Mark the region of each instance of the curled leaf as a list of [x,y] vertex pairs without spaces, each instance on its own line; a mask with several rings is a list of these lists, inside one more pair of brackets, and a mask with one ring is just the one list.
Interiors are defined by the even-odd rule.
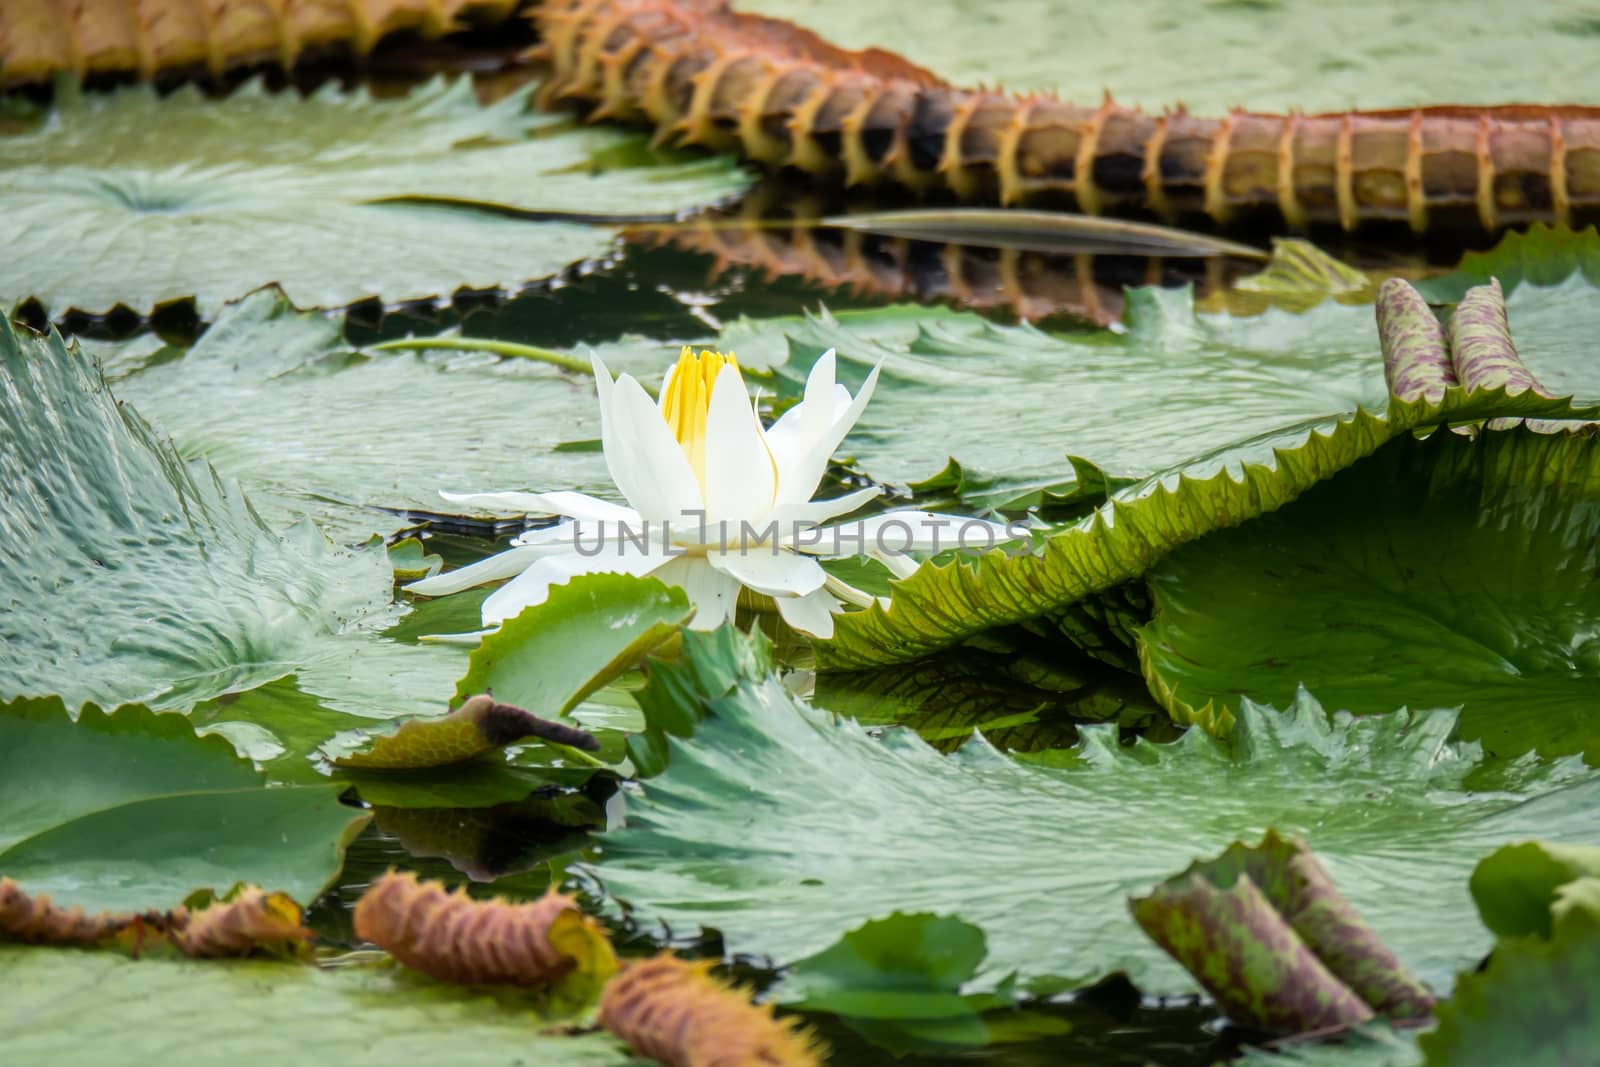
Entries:
[[1452,359],[1457,377],[1469,393],[1482,389],[1501,389],[1510,395],[1530,391],[1539,396],[1548,397],[1553,395],[1540,384],[1518,354],[1510,336],[1504,295],[1498,279],[1491,278],[1488,284],[1473,287],[1463,296],[1450,320],[1448,331]]
[[405,965],[443,981],[467,984],[506,984],[547,987],[573,974],[596,986],[617,969],[610,941],[596,923],[577,909],[574,899],[552,889],[535,902],[519,904],[498,899],[479,902],[461,891],[449,892],[437,881],[421,881],[412,873],[389,872],[375,882],[357,904],[354,916],[356,934],[386,950]]
[[1218,857],[1198,864],[1129,904],[1138,924],[1210,992],[1228,1017],[1243,1024],[1276,1031],[1295,1032],[1356,1025],[1381,1014],[1396,1018],[1424,1018],[1432,1011],[1433,998],[1359,917],[1303,842],[1283,839],[1270,829],[1258,847],[1235,844]]
[[822,1053],[815,1040],[792,1020],[775,1019],[772,1005],[752,1004],[747,993],[710,975],[712,962],[687,962],[665,953],[654,958],[633,963],[607,986],[601,999],[600,1022],[635,1052],[673,1067],[721,1067],[725,1065],[761,1064],[770,1067],[812,1067],[822,1062]]
[[11,878],[0,878],[0,940],[16,940],[30,943],[92,945],[111,939],[136,921],[134,915],[103,912],[93,916],[85,914],[81,908],[64,909],[54,905],[46,895],[30,895]]
[[1410,283],[1398,278],[1390,278],[1379,287],[1376,305],[1376,316],[1389,392],[1403,401],[1425,400],[1433,404],[1442,401],[1447,388],[1458,384],[1456,369],[1452,364],[1441,325],[1424,298]]
[[338,767],[388,770],[415,769],[442,766],[471,760],[503,746],[531,736],[591,752],[600,749],[599,741],[591,734],[574,726],[545,720],[513,705],[497,703],[489,694],[478,694],[467,699],[456,709],[441,717],[407,719],[388,735],[376,735],[364,730],[341,736],[338,747],[350,742],[366,745],[360,750],[337,756],[327,745],[324,750]]
[[241,886],[228,896],[193,912],[186,908],[177,909],[169,918],[168,939],[184,954],[193,958],[228,958],[248,956],[260,951],[281,955],[298,955],[308,952],[314,935],[303,923],[302,908],[284,893],[268,893],[256,886]]

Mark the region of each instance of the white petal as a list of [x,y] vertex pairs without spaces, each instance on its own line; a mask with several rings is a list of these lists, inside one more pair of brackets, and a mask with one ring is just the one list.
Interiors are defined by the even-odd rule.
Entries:
[[523,571],[547,552],[540,547],[518,546],[462,567],[410,583],[402,588],[406,592],[429,597],[440,597],[491,582],[511,577]]
[[[883,487],[869,487],[847,493],[843,496],[826,500],[803,502],[773,513],[770,519],[779,523],[783,535],[786,539],[794,537],[794,525],[806,526],[821,523],[842,514],[847,514],[874,500],[884,492]],[[795,541],[797,548],[805,545],[805,534]]]
[[733,577],[742,585],[771,596],[800,596],[814,592],[822,587],[826,577],[822,567],[813,558],[784,551],[774,553],[765,546],[753,546],[741,551],[708,554],[707,559],[711,566]]
[[601,420],[602,445],[607,467],[613,482],[634,509],[650,514],[649,506],[656,501],[647,480],[641,476],[630,456],[637,450],[633,443],[634,435],[632,425],[616,412],[616,387],[608,370],[598,354],[590,353],[596,381]]
[[776,473],[756,415],[737,368],[728,363],[721,368],[713,387],[707,418],[705,454],[706,511],[710,521],[764,520],[773,506]]
[[541,603],[547,598],[550,586],[564,583],[577,576],[594,573],[619,573],[643,576],[656,571],[671,558],[660,552],[623,551],[619,546],[607,545],[604,551],[594,556],[585,556],[574,553],[547,556],[537,560],[520,575],[490,595],[482,604],[482,621],[485,626],[494,626],[521,613],[527,607]]
[[507,492],[460,494],[441,492],[442,497],[453,503],[490,511],[518,514],[556,514],[581,519],[639,522],[639,514],[632,509],[582,493],[570,491],[539,493],[511,491]]
[[818,405],[804,399],[790,408],[766,430],[767,440],[778,466],[780,485],[788,471],[808,450],[804,428],[808,411],[825,410],[829,413],[823,431],[847,410],[851,402],[851,395],[844,385],[833,385],[834,395],[829,403]]
[[666,519],[681,521],[687,512],[697,512],[705,508],[701,489],[688,458],[652,400],[631,376],[623,375],[616,381],[612,399],[612,420],[626,429],[619,444],[619,453],[630,474],[636,473],[641,483],[637,490],[639,496],[628,493],[629,500],[645,518],[655,521]]
[[829,593],[820,589],[808,595],[799,597],[775,597],[774,601],[782,618],[793,629],[817,638],[825,639],[833,637],[834,627],[833,613],[839,609],[839,602]]
[[859,554],[896,554],[908,551],[938,551],[960,547],[983,550],[1014,539],[1005,525],[975,518],[943,515],[910,509],[903,509],[823,528],[816,533],[821,536],[818,551],[829,545],[839,544]]
[[815,492],[834,452],[856,423],[873,394],[882,364],[874,367],[860,390],[842,413],[837,413],[831,424],[817,436],[805,435],[804,451],[791,459],[787,469],[782,472],[777,508],[785,509],[810,499]]
[[732,619],[736,610],[740,585],[737,580],[712,568],[703,557],[676,557],[654,573],[664,583],[682,587],[697,610],[689,625],[695,629],[713,629]]

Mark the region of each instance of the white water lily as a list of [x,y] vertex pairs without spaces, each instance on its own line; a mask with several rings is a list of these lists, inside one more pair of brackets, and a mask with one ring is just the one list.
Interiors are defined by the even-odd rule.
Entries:
[[709,630],[733,617],[742,587],[770,598],[790,627],[819,638],[833,635],[833,615],[846,603],[869,605],[873,598],[827,574],[817,558],[872,554],[903,578],[917,565],[903,553],[953,547],[956,543],[993,545],[1009,537],[1000,524],[910,510],[891,511],[855,522],[819,525],[860,508],[883,492],[874,486],[827,500],[812,500],[834,451],[861,415],[878,379],[876,367],[854,397],[837,381],[833,350],[818,358],[809,375],[803,399],[769,427],[762,427],[733,355],[685,350],[664,379],[658,405],[630,374],[613,379],[599,357],[594,358],[606,464],[628,507],[577,492],[441,494],[455,504],[509,513],[556,513],[574,521],[522,534],[503,554],[410,584],[407,591],[435,597],[500,579],[513,579],[484,600],[483,625],[495,626],[545,599],[550,587],[585,573],[604,572],[651,575],[685,590],[697,611],[690,625]]

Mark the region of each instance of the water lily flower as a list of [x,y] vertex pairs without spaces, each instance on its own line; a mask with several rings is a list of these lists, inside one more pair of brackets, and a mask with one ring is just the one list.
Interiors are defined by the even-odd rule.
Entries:
[[864,606],[874,598],[827,574],[818,557],[874,555],[903,577],[917,566],[905,553],[965,545],[989,547],[1009,538],[1001,524],[905,509],[829,526],[820,525],[862,507],[883,491],[871,486],[829,500],[812,500],[834,451],[861,415],[878,381],[876,367],[854,397],[836,378],[835,354],[831,349],[815,362],[801,400],[770,426],[763,428],[733,355],[685,350],[663,380],[659,404],[627,373],[614,380],[600,358],[594,357],[606,465],[627,506],[573,491],[441,494],[458,505],[512,513],[556,513],[573,521],[521,534],[507,551],[477,563],[415,582],[405,588],[432,597],[510,577],[482,606],[483,625],[490,628],[545,600],[550,586],[584,573],[605,572],[650,575],[685,590],[697,611],[690,625],[711,629],[733,617],[742,588],[771,599],[784,620],[796,630],[825,639],[833,633],[833,615],[846,603]]

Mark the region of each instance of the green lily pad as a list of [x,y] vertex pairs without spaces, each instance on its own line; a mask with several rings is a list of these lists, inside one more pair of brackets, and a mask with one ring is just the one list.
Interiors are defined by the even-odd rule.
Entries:
[[1591,432],[1552,435],[1517,430],[1484,433],[1476,440],[1441,432],[1424,442],[1400,438],[1277,512],[1187,546],[1167,557],[1148,576],[1156,610],[1139,638],[1147,681],[1177,719],[1223,729],[1237,701],[1286,702],[1302,684],[1329,706],[1362,714],[1411,707],[1461,706],[1461,734],[1496,755],[1581,753],[1600,761],[1600,719],[1593,700],[1600,687],[1600,554],[1594,538],[1594,517],[1600,506],[1600,438]]
[[1600,877],[1600,847],[1589,845],[1556,845],[1541,840],[1504,846],[1480,862],[1473,874],[1471,888],[1483,922],[1500,938],[1536,936],[1548,939],[1552,934],[1552,909],[1563,885],[1583,877]]
[[817,644],[818,663],[827,669],[855,669],[916,659],[992,628],[1063,611],[1087,596],[1140,577],[1173,550],[1218,529],[1234,526],[1272,511],[1373,452],[1392,439],[1429,425],[1504,417],[1595,418],[1600,406],[1574,407],[1569,401],[1486,389],[1468,393],[1452,387],[1438,403],[1392,400],[1384,417],[1360,409],[1350,416],[1309,422],[1222,447],[1117,492],[1093,514],[1045,537],[1037,552],[985,553],[973,567],[962,561],[924,565],[908,579],[895,583],[891,603],[838,616],[834,638]]
[[33,337],[0,320],[0,477],[6,489],[0,513],[0,571],[7,575],[0,619],[0,697],[59,694],[68,706],[141,702],[168,709],[281,676],[342,640],[340,632],[386,611],[392,586],[382,549],[350,552],[333,548],[308,524],[279,533],[268,527],[238,491],[204,467],[188,468],[169,444],[129,407],[119,405],[83,355],[64,346],[59,336]]
[[550,717],[566,714],[581,701],[638,663],[647,652],[675,634],[693,613],[687,594],[656,579],[593,573],[551,587],[547,600],[528,608],[484,638],[471,654],[469,669],[456,686],[457,701],[488,691],[498,699]]
[[[653,723],[673,714],[690,725],[665,737],[671,766],[630,801],[626,827],[603,836],[592,876],[645,927],[662,920],[678,935],[702,926],[720,930],[728,951],[790,962],[814,954],[863,921],[897,910],[954,914],[983,928],[989,944],[988,981],[1014,969],[1026,978],[1056,975],[1083,980],[1123,968],[1150,991],[1188,990],[1191,983],[1129,922],[1124,898],[1239,837],[1274,827],[1306,838],[1352,905],[1409,968],[1440,991],[1486,948],[1487,936],[1463,929],[1469,871],[1486,849],[1535,833],[1557,842],[1588,839],[1600,776],[1571,759],[1547,765],[1529,759],[1485,764],[1477,746],[1451,741],[1451,712],[1332,718],[1304,695],[1282,713],[1247,702],[1229,740],[1191,731],[1172,744],[1120,744],[1114,727],[1084,726],[1076,749],[1011,759],[978,741],[947,757],[903,730],[874,741],[860,725],[805,706],[774,680],[757,681],[753,664],[697,725],[691,722],[714,687],[684,688],[679,708],[653,683],[640,697]],[[686,643],[685,671],[697,653]]]
[[192,295],[205,318],[227,301],[274,282],[300,307],[336,307],[369,297],[394,302],[447,294],[460,287],[514,286],[604,253],[614,240],[611,229],[567,221],[538,221],[515,213],[674,213],[739,192],[744,178],[726,159],[663,160],[654,166],[623,165],[627,156],[650,161],[638,136],[582,127],[526,110],[526,88],[488,107],[477,103],[470,81],[439,79],[394,100],[340,90],[335,82],[307,97],[250,83],[219,100],[188,86],[164,97],[145,85],[99,94],[63,93],[54,111],[31,131],[0,139],[0,244],[9,250],[0,272],[0,306],[35,296],[55,314],[72,308],[101,313],[121,304],[137,311]]
[[610,483],[602,455],[553,453],[553,446],[574,436],[598,434],[599,416],[592,381],[542,364],[469,352],[391,352],[362,355],[349,350],[336,319],[294,311],[282,294],[266,290],[229,307],[182,358],[158,363],[116,381],[115,388],[171,436],[184,456],[201,457],[244,484],[257,506],[275,519],[309,514],[329,536],[342,543],[363,543],[372,533],[389,534],[410,524],[396,509],[450,511],[438,491],[574,488],[608,491]]
[[1600,878],[1589,876],[1569,882],[1558,891],[1552,908],[1553,926],[1550,937],[1530,936],[1501,940],[1483,971],[1463,975],[1452,998],[1439,1006],[1437,1028],[1420,1039],[1427,1067],[1496,1067],[1513,1062],[1531,1067],[1555,1067],[1592,1062],[1600,1041]]
[[1203,4],[1172,0],[1089,10],[1065,2],[974,6],[959,0],[933,0],[917,7],[913,33],[904,9],[839,0],[748,0],[739,10],[792,19],[844,48],[889,47],[959,85],[998,84],[1015,91],[1054,90],[1081,103],[1095,104],[1108,89],[1122,102],[1156,109],[1182,102],[1197,113],[1222,115],[1237,107],[1260,111],[1323,111],[1436,104],[1567,103],[1600,95],[1600,78],[1588,63],[1596,29],[1587,8],[1564,2],[1534,12],[1485,0],[1421,0],[1398,12],[1379,3],[1328,7],[1317,0],[1224,0]]
[[314,899],[339,874],[345,845],[371,816],[339,802],[340,785],[266,788],[265,779],[219,738],[198,738],[186,718],[131,706],[109,714],[87,707],[73,723],[58,701],[18,701],[0,708],[0,868],[30,892],[48,894],[57,904],[90,910],[135,911],[173,908],[197,889],[223,891],[237,882],[256,884],[304,902]]
[[226,1063],[242,1067],[275,1067],[305,1059],[308,1050],[349,1067],[384,1067],[425,1054],[464,1067],[505,1067],[509,1064],[536,1063],[553,1067],[623,1067],[634,1062],[608,1035],[561,1036],[544,1033],[536,1001],[530,995],[467,989],[422,979],[391,967],[350,966],[328,969],[265,961],[210,962],[134,960],[110,953],[0,946],[0,968],[13,985],[0,1010],[0,1043],[13,1061],[36,1067],[69,1067],[86,1062],[189,1065]]
[[840,379],[856,389],[874,365],[882,364],[881,378],[861,420],[840,448],[877,479],[900,484],[925,483],[939,475],[948,455],[978,472],[1004,472],[980,488],[994,502],[1045,489],[1063,493],[1075,480],[1069,452],[1114,478],[1141,478],[1250,435],[1385,403],[1381,365],[1371,309],[1327,304],[1302,314],[1273,310],[1252,318],[1197,314],[1189,290],[1133,290],[1121,332],[1046,333],[1030,326],[998,326],[977,315],[904,307],[733,324],[718,339],[723,350],[765,357],[788,350],[788,360],[777,368],[785,394],[797,392],[814,359],[829,347],[837,350]]
[[[1554,289],[1576,274],[1589,286],[1600,285],[1600,235],[1593,226],[1580,231],[1537,224],[1522,232],[1507,233],[1490,251],[1466,253],[1456,270],[1442,276],[1419,281],[1416,286],[1431,302],[1454,303],[1470,288],[1497,278],[1508,294],[1523,284]],[[1587,309],[1570,305],[1567,310],[1580,313]]]

